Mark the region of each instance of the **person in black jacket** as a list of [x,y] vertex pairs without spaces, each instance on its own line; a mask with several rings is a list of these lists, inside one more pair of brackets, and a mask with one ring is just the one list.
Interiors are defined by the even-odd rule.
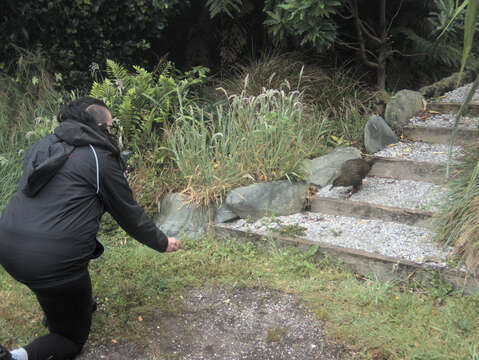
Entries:
[[89,335],[92,316],[92,289],[88,267],[89,261],[103,255],[103,246],[96,238],[103,212],[108,212],[131,237],[159,252],[171,252],[181,248],[181,242],[175,238],[166,236],[144,212],[134,199],[124,173],[125,165],[122,161],[117,143],[109,130],[112,125],[112,116],[105,103],[97,99],[86,97],[74,101],[62,108],[58,116],[59,125],[52,134],[43,138],[27,152],[18,188],[0,217],[0,263],[11,276],[32,289],[44,311],[50,333],[37,338],[25,347],[9,351],[0,345],[0,360],[55,360],[72,359],[80,353]]

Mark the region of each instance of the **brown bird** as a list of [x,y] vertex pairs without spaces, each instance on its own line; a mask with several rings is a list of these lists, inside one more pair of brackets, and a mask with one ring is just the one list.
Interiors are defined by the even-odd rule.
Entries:
[[344,161],[340,168],[339,174],[333,181],[331,186],[329,190],[337,186],[343,186],[345,187],[352,186],[352,190],[348,194],[348,198],[352,194],[358,191],[361,187],[363,178],[365,178],[369,172],[376,159],[374,158],[367,160],[360,158],[356,159],[352,159]]

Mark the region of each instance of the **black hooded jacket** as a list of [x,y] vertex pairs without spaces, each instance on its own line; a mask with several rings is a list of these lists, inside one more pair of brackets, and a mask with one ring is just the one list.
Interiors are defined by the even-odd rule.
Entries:
[[104,134],[95,131],[85,124],[73,121],[65,121],[51,134],[42,139],[27,152],[24,162],[23,174],[20,179],[18,189],[3,212],[0,221],[0,264],[16,279],[30,286],[39,288],[57,285],[80,277],[87,268],[89,260],[101,256],[104,247],[96,240],[102,214],[107,211],[130,236],[153,249],[162,252],[166,251],[168,239],[145,214],[143,210],[134,199],[130,188],[126,180],[117,149]]

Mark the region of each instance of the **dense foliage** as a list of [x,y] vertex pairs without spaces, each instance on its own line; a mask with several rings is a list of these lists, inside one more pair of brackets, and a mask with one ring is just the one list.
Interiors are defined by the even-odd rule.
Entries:
[[[461,60],[462,34],[462,8],[455,0],[435,0],[424,2],[409,0],[394,2],[383,0],[319,0],[199,0],[194,2],[177,0],[133,1],[115,0],[108,2],[101,0],[24,0],[18,1],[8,0],[2,10],[4,14],[0,21],[0,70],[7,71],[11,60],[17,58],[19,49],[41,50],[52,65],[52,70],[62,76],[63,84],[72,88],[88,84],[88,72],[103,71],[105,58],[109,58],[121,64],[136,64],[151,70],[164,57],[181,64],[185,70],[193,64],[228,71],[246,55],[270,47],[272,43],[285,49],[333,55],[346,60],[356,59],[355,64],[369,72],[379,67],[381,78],[392,77],[386,87],[390,89],[404,79],[404,69],[408,68],[416,83],[421,79],[418,74],[424,74],[425,81],[434,76],[431,65],[445,74],[455,69]],[[414,88],[412,82],[401,87]],[[383,88],[384,79],[380,80],[379,87]],[[425,19],[419,23],[412,19]]]
[[149,57],[153,56],[151,49],[152,44],[161,40],[163,29],[168,25],[168,19],[189,6],[189,0],[133,0],[129,1],[117,0],[108,1],[98,0],[76,0],[72,1],[56,0],[25,0],[15,1],[11,0],[2,5],[3,14],[0,23],[0,41],[1,65],[6,68],[8,60],[16,58],[18,48],[33,50],[41,47],[47,57],[53,61],[55,71],[62,74],[67,84],[84,83],[85,73],[96,64],[102,64],[107,57],[123,63],[132,63],[143,65]]
[[150,134],[159,125],[169,121],[178,108],[180,98],[188,102],[188,96],[192,86],[201,84],[205,79],[207,69],[200,67],[195,68],[185,74],[179,74],[170,62],[165,62],[154,71],[150,72],[139,66],[133,65],[134,73],[130,73],[126,68],[111,60],[107,60],[107,77],[100,82],[95,82],[91,88],[90,95],[103,101],[107,104],[118,123],[120,139],[135,147],[141,147],[139,143],[145,134]]

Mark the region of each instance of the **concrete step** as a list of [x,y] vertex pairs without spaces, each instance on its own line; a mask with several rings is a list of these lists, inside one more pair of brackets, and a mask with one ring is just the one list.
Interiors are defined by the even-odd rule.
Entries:
[[335,187],[331,190],[329,185],[318,190],[312,198],[321,197],[346,200],[352,202],[358,201],[368,203],[384,206],[424,211],[431,211],[433,212],[437,210],[444,190],[441,185],[421,181],[409,180],[403,180],[391,178],[372,177],[368,177],[363,180],[363,184],[361,189],[347,198],[347,194],[351,187]]
[[437,184],[442,184],[447,181],[445,164],[437,163],[433,163],[421,161],[414,161],[382,157],[377,157],[377,159],[370,171],[368,176],[391,178],[403,180],[411,180],[429,182]]
[[[449,144],[451,140],[452,130],[451,128],[441,127],[429,127],[407,126],[402,129],[402,137],[408,140],[412,141],[425,142],[439,144]],[[479,137],[479,129],[461,128],[457,129],[454,145],[466,145],[476,142]]]
[[[427,110],[432,111],[443,113],[457,113],[462,105],[461,103],[445,102],[428,102],[427,105]],[[471,102],[468,106],[466,113],[468,115],[475,116],[479,116],[479,103]]]
[[[418,226],[433,229],[432,216],[439,206],[442,192],[441,186],[433,183],[413,180],[401,180],[393,178],[383,178],[370,176],[363,180],[363,186],[358,192],[353,194],[347,199],[346,195],[349,188],[341,187],[336,187],[330,190],[329,186],[320,189],[310,198],[310,211],[316,213],[351,217],[359,219],[373,219],[391,222],[395,222],[413,226]],[[397,176],[397,170],[394,175]]]
[[433,212],[380,205],[359,201],[352,201],[344,199],[339,199],[324,197],[319,197],[315,196],[311,201],[310,211],[312,212],[332,215],[353,217],[359,219],[372,219],[400,223],[412,226],[422,227],[430,229],[434,229],[434,225],[432,220]]
[[[233,238],[242,241],[254,243],[260,246],[270,246],[273,242],[275,247],[294,247],[313,256],[318,259],[327,258],[349,268],[353,272],[369,276],[373,275],[380,280],[387,281],[395,279],[401,279],[407,282],[414,280],[423,281],[432,281],[439,274],[448,282],[467,295],[477,295],[479,291],[479,277],[467,273],[465,269],[451,269],[445,265],[427,261],[412,261],[396,256],[388,256],[375,251],[364,251],[361,246],[353,249],[350,245],[342,246],[319,239],[313,239],[294,236],[287,236],[276,233],[265,234],[254,230],[234,227],[234,224],[227,223],[225,224],[216,224],[213,228],[217,238],[227,241]],[[379,244],[388,239],[378,234],[373,240]],[[412,248],[413,244],[408,246]]]
[[[449,145],[443,144],[434,144],[422,142],[402,141],[397,143],[389,145],[382,150],[375,153],[375,157],[385,158],[393,160],[403,160],[421,162],[425,162],[440,165],[446,165],[449,160]],[[463,155],[463,147],[455,145],[452,150],[452,160],[454,161]]]

